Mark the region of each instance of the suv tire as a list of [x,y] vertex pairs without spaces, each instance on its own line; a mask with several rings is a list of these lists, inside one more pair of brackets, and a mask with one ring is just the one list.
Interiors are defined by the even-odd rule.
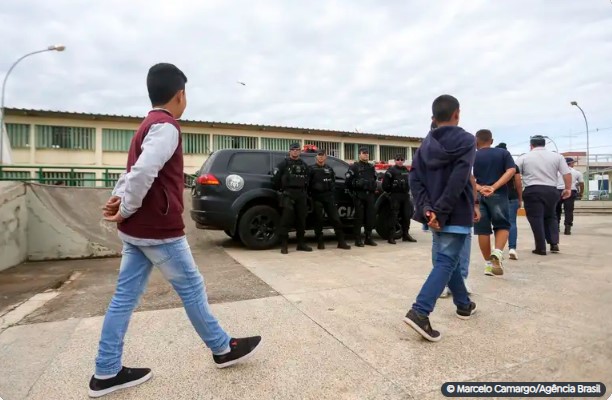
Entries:
[[399,239],[402,237],[402,233],[401,226],[398,220],[395,227],[390,227],[391,215],[391,211],[388,199],[384,199],[377,211],[376,220],[376,224],[375,228],[377,233],[382,239],[387,240],[389,239],[392,230],[395,239]]
[[262,250],[269,249],[277,245],[279,241],[278,228],[279,228],[280,216],[277,210],[267,205],[256,205],[246,210],[240,219],[238,232],[243,243],[247,248],[255,250]]

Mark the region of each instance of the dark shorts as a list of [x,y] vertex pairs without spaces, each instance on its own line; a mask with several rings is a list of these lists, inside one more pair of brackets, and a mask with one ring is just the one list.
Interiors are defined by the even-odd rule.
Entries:
[[511,226],[509,212],[509,202],[507,194],[499,194],[495,193],[489,197],[479,196],[481,217],[479,222],[474,224],[474,235],[489,235],[498,230],[509,230]]

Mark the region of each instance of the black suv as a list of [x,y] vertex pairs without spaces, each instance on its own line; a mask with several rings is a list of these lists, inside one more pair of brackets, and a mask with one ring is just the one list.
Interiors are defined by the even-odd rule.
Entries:
[[[191,217],[199,229],[223,230],[228,236],[243,243],[247,248],[260,250],[274,247],[279,241],[277,230],[279,225],[280,213],[278,194],[272,187],[272,175],[275,168],[288,154],[287,152],[262,150],[227,149],[213,152],[198,172],[192,190],[192,204]],[[354,208],[352,199],[345,189],[344,180],[349,164],[338,158],[327,156],[327,163],[336,173],[336,200],[340,217],[347,233],[351,233],[354,217]],[[376,207],[377,211],[376,231],[383,239],[387,239],[390,231],[388,209],[384,204],[388,202],[386,196],[377,193]],[[316,153],[302,153],[301,157],[309,166],[314,165]],[[309,200],[309,212],[306,223],[306,230],[313,229],[312,205]],[[401,237],[401,230],[398,225],[395,230],[395,237]]]

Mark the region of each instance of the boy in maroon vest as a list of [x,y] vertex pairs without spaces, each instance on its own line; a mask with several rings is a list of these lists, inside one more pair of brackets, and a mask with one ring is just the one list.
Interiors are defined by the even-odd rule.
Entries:
[[148,380],[153,375],[149,368],[127,368],[122,365],[123,342],[132,313],[145,289],[153,266],[157,267],[170,282],[183,302],[187,315],[200,337],[212,351],[215,364],[220,368],[228,367],[249,358],[262,340],[259,336],[234,339],[225,332],[211,312],[205,291],[203,278],[194,261],[184,231],[183,214],[183,159],[180,127],[177,121],[186,109],[185,85],[188,79],[176,66],[169,64],[157,64],[150,68],[147,78],[148,93],[153,107],[136,132],[129,149],[126,172],[117,183],[112,196],[104,207],[105,220],[117,223],[119,235],[123,242],[123,252],[116,290],[105,316],[96,363],[95,375],[90,379],[89,392],[90,397],[99,397],[117,390],[138,385]]

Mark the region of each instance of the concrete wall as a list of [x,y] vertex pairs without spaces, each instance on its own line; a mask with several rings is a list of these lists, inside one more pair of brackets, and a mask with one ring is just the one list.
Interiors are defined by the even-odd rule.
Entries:
[[28,251],[27,230],[28,219],[26,193],[26,189],[23,184],[10,182],[0,182],[0,271],[27,260]]
[[109,189],[57,187],[55,186],[9,182],[0,182],[0,270],[12,267],[26,261],[114,256],[120,254],[121,246],[117,236],[116,227],[101,220],[100,207],[111,193]]

